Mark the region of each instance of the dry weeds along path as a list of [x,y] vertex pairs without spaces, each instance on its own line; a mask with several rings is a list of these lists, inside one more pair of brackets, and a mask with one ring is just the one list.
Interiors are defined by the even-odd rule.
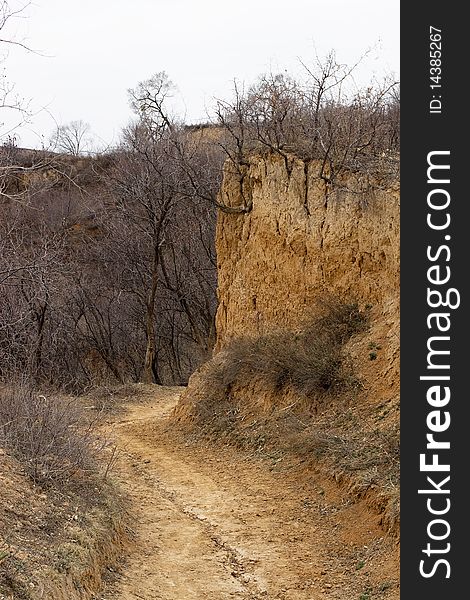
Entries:
[[386,539],[378,524],[378,515],[372,516],[362,503],[350,503],[340,495],[336,486],[314,478],[305,486],[278,470],[276,464],[250,458],[232,449],[215,449],[189,446],[171,439],[164,431],[168,415],[177,401],[182,389],[153,386],[147,400],[126,403],[125,412],[111,426],[121,452],[117,468],[121,485],[131,499],[136,540],[117,580],[100,596],[101,600],[218,600],[231,599],[250,600],[273,599],[292,600],[349,599],[398,598],[396,543]]

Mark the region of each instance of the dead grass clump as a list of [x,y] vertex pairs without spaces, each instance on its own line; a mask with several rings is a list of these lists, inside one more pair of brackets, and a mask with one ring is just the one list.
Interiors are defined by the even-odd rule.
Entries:
[[26,382],[19,382],[11,387],[0,389],[0,445],[19,461],[33,481],[42,485],[62,483],[94,471],[96,456],[105,445],[94,435],[92,422],[86,422],[82,409],[74,399],[65,399],[53,394],[47,396],[34,391]]
[[306,337],[313,337],[318,336],[327,338],[338,344],[343,344],[349,340],[354,334],[362,332],[368,328],[369,322],[368,306],[365,311],[360,310],[357,302],[352,301],[348,302],[342,302],[333,297],[329,297],[322,300],[323,310],[323,315],[313,322],[310,328],[307,324],[305,333]]
[[[290,394],[297,398],[296,403],[312,411],[326,395],[333,395],[357,385],[350,362],[344,352],[344,344],[353,334],[366,329],[368,322],[367,314],[361,311],[356,303],[329,302],[327,311],[320,317],[307,323],[300,332],[282,331],[274,332],[255,338],[235,338],[227,347],[204,366],[199,375],[203,383],[195,398],[188,394],[184,407],[176,411],[182,419],[195,425],[199,433],[217,434],[223,436],[232,431],[243,421],[243,428],[248,424],[247,413],[256,414],[255,404],[261,395],[272,400]],[[251,399],[244,403],[243,396]],[[275,406],[267,407],[276,410]]]
[[288,331],[266,335],[256,339],[237,339],[227,349],[228,360],[224,363],[223,372],[219,375],[224,385],[242,384],[252,379],[256,379],[264,384],[263,387],[266,391],[279,392],[289,385],[308,395],[315,391],[325,391],[341,381],[341,347],[328,338],[319,336],[311,339],[304,334],[297,335]]
[[352,376],[343,351],[343,345],[353,334],[365,329],[367,325],[367,315],[359,309],[357,303],[345,304],[331,303],[325,315],[307,324],[301,332],[297,333],[287,331],[275,332],[256,338],[234,339],[224,352],[225,360],[212,370],[212,375],[218,384],[227,388],[235,384],[242,385],[254,379],[263,384],[263,389],[269,392],[281,392],[286,386],[307,397],[333,389],[337,389],[352,382]]

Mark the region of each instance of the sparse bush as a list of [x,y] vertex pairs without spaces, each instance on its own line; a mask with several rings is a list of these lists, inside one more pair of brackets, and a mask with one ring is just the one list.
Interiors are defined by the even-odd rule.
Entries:
[[370,305],[366,306],[364,311],[360,310],[357,302],[352,301],[348,302],[342,302],[333,297],[323,299],[322,304],[324,308],[324,314],[317,320],[313,324],[312,330],[307,326],[306,331],[306,335],[326,337],[339,344],[343,344],[354,334],[365,330],[368,325],[368,314],[370,309]]
[[290,159],[289,154],[293,153],[307,161],[314,159],[319,160],[321,177],[331,182],[337,174],[345,169],[368,173],[380,172],[394,177],[398,176],[400,142],[399,125],[399,84],[388,77],[382,83],[374,82],[363,90],[357,90],[353,79],[354,69],[338,63],[333,51],[323,59],[318,58],[311,66],[304,64],[305,76],[298,80],[284,74],[268,74],[259,78],[258,82],[245,90],[241,85],[235,85],[233,101],[219,101],[217,108],[217,123],[225,131],[227,139],[224,145],[228,158],[235,166],[244,164],[252,152],[272,152],[282,157],[289,172]]
[[288,390],[299,396],[299,404],[313,409],[324,396],[349,389],[357,383],[343,348],[344,343],[354,334],[365,329],[368,323],[367,313],[360,311],[357,303],[345,303],[329,301],[324,315],[306,324],[300,332],[285,331],[273,332],[257,338],[236,338],[216,357],[205,366],[204,375],[207,391],[205,397],[192,404],[192,416],[204,430],[219,434],[235,429],[238,412],[243,411],[232,397],[232,390],[256,386],[274,398]]
[[43,395],[33,390],[27,383],[20,382],[9,388],[0,390],[0,444],[21,462],[25,470],[34,482],[42,484],[61,483],[74,478],[78,478],[85,472],[92,471],[97,453],[103,448],[103,443],[93,434],[93,423],[86,423],[82,410],[74,399],[64,399],[55,395]]
[[277,392],[288,386],[307,397],[343,386],[350,381],[350,374],[345,366],[342,345],[355,333],[364,329],[367,324],[367,315],[360,311],[356,303],[347,304],[330,302],[326,314],[310,323],[299,333],[289,331],[271,333],[254,339],[236,339],[226,348],[227,360],[224,361],[222,370],[219,376],[223,385],[228,386],[255,378],[262,380],[265,389]]
[[323,337],[310,338],[304,334],[298,335],[291,332],[269,334],[256,339],[235,339],[226,350],[229,358],[224,364],[220,377],[224,385],[242,384],[253,378],[262,381],[266,390],[278,392],[289,385],[308,397],[312,393],[325,391],[342,382],[341,370],[342,360],[340,346],[330,339]]

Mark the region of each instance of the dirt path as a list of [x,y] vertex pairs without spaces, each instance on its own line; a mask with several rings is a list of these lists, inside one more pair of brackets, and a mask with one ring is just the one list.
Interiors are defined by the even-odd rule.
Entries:
[[177,401],[181,388],[156,388],[149,401],[126,404],[126,413],[111,426],[121,452],[117,469],[121,484],[131,499],[136,540],[132,551],[123,564],[122,574],[101,596],[101,600],[221,600],[228,599],[251,600],[273,599],[288,600],[320,600],[324,598],[368,600],[399,598],[397,575],[398,556],[394,542],[384,537],[377,515],[371,515],[363,503],[353,503],[343,496],[335,484],[322,480],[315,474],[301,483],[273,461],[263,461],[248,457],[228,448],[221,450],[189,446],[177,441],[171,443],[167,434],[163,433],[168,414]]

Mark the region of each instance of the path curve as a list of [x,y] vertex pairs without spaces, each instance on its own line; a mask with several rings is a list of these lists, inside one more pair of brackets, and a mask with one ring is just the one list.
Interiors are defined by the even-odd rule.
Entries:
[[121,487],[130,498],[136,540],[130,554],[123,563],[122,573],[100,596],[100,600],[267,600],[309,600],[370,598],[399,599],[397,576],[398,551],[380,528],[378,515],[371,515],[364,503],[351,501],[343,496],[338,486],[314,474],[303,482],[278,468],[276,461],[260,461],[229,448],[194,447],[171,439],[165,431],[169,415],[183,389],[155,386],[148,400],[132,401],[125,405],[125,412],[109,426],[120,452],[116,469]]

